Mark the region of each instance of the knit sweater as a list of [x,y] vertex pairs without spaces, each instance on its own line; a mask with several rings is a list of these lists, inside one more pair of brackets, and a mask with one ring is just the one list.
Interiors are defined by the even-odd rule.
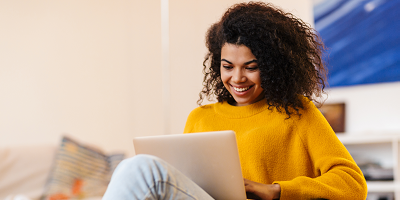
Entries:
[[355,200],[359,199],[365,200],[367,193],[366,182],[361,171],[347,150],[339,140],[326,120],[312,102],[304,98],[305,109],[300,110],[301,116],[293,115],[288,119],[285,113],[278,112],[275,108],[269,109],[267,103],[263,100],[247,106],[232,106],[226,102],[211,104],[199,107],[193,110],[188,117],[184,131],[186,133],[228,130],[233,130],[236,134],[241,165],[244,178],[266,184],[279,183],[281,188],[281,200],[306,199],[324,199],[337,200],[350,199]]

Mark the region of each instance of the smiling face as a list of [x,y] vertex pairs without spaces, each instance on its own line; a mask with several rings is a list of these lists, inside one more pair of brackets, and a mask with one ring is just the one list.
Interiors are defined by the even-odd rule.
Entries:
[[222,81],[225,87],[230,93],[236,101],[236,106],[243,106],[251,104],[256,102],[264,98],[263,94],[263,90],[261,86],[260,70],[259,70],[256,58],[252,53],[249,48],[243,45],[237,45],[233,44],[225,43],[221,50],[221,69],[220,67]]

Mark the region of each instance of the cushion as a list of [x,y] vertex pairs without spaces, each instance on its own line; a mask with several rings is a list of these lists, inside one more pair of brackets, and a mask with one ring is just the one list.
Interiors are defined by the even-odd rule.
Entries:
[[50,172],[57,146],[56,144],[48,144],[44,145],[31,145],[7,147],[0,147],[0,199],[2,200],[11,195],[23,194],[32,199],[38,199],[41,195]]
[[60,148],[58,149],[49,178],[46,185],[44,195],[42,199],[50,200],[73,199],[79,199],[102,196],[106,189],[110,180],[112,173],[119,162],[123,160],[125,154],[117,154],[107,155],[97,148],[82,144],[68,137],[63,137]]

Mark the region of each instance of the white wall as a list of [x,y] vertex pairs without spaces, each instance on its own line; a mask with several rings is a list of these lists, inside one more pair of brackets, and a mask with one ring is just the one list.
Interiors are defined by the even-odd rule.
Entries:
[[333,88],[328,91],[328,98],[326,103],[331,103],[344,102],[346,105],[346,114],[345,118],[346,132],[348,134],[400,134],[400,82],[396,82],[390,83],[365,85]]
[[[207,28],[219,18],[228,6],[240,1],[232,0],[211,0],[197,1],[169,0],[169,60],[170,80],[168,93],[170,104],[165,107],[163,103],[163,83],[161,28],[161,4],[159,0],[143,1],[117,0],[113,1],[101,0],[65,0],[53,1],[1,0],[0,6],[0,145],[21,145],[31,143],[58,143],[62,134],[68,134],[81,141],[99,146],[107,151],[122,150],[132,155],[132,138],[136,136],[170,133],[181,133],[189,112],[197,106],[196,102],[202,86],[202,64],[205,53],[204,39]],[[328,101],[347,101],[347,129],[352,132],[363,132],[371,130],[384,130],[400,132],[400,117],[396,114],[400,109],[398,104],[400,85],[396,83],[372,86],[332,89]],[[272,0],[271,2],[301,18],[312,25],[312,0]]]
[[79,140],[102,147],[108,150],[120,150],[132,152],[132,138],[137,134],[145,135],[162,132],[162,118],[159,114],[161,108],[161,18],[159,1],[101,0],[63,0],[57,1],[37,0],[33,1],[19,0],[1,0],[0,6],[0,145],[22,145],[28,143],[57,143],[65,132]]

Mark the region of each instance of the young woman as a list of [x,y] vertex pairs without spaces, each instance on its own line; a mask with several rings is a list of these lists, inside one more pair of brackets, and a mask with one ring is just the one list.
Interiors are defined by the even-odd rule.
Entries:
[[[325,86],[325,68],[321,57],[323,46],[313,29],[299,19],[268,4],[257,2],[237,4],[228,9],[221,19],[207,31],[206,42],[209,52],[204,62],[204,88],[200,95],[199,104],[205,98],[217,97],[218,103],[201,106],[190,112],[184,133],[226,130],[235,130],[246,191],[253,193],[265,200],[276,199],[359,199],[365,200],[367,192],[366,182],[361,171],[345,148],[337,138],[330,126],[314,104],[321,95]],[[212,199],[207,193],[178,171],[160,159],[149,156],[136,156],[122,162],[114,173],[108,189],[103,199]]]

